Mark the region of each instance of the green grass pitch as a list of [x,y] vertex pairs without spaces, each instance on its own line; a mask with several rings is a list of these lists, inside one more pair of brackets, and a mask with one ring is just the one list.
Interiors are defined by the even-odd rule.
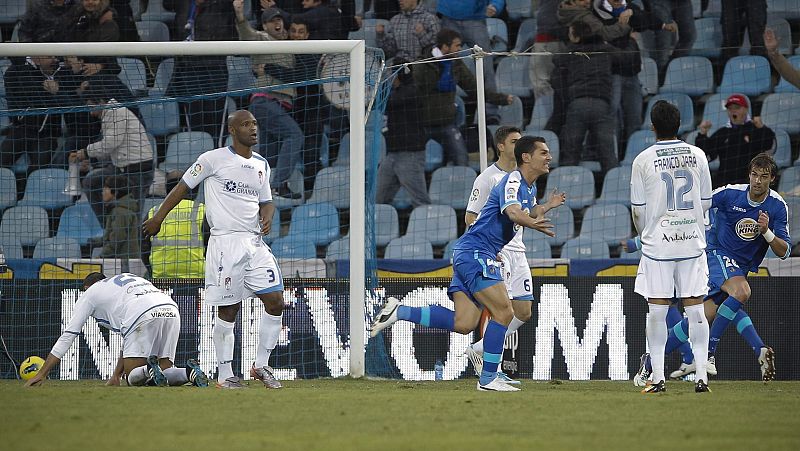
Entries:
[[800,450],[800,382],[712,382],[710,394],[695,394],[691,382],[670,382],[666,394],[643,395],[629,382],[543,382],[525,381],[519,393],[489,393],[475,391],[475,379],[446,382],[413,382],[338,379],[287,381],[283,390],[267,390],[255,382],[246,390],[226,391],[210,388],[104,387],[100,381],[63,382],[50,381],[43,387],[24,389],[19,381],[0,380],[0,450],[141,450],[145,449],[264,450],[504,450],[509,449],[540,450],[773,450]]

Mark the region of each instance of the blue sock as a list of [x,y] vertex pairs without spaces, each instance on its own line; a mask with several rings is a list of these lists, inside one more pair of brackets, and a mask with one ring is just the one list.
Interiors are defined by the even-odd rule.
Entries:
[[720,339],[728,325],[733,321],[737,313],[742,308],[742,303],[731,296],[730,295],[719,307],[716,316],[710,328],[709,347],[708,351],[710,356],[713,356]]
[[685,344],[689,349],[687,354],[688,362],[684,361],[686,363],[690,363],[694,360],[694,356],[688,343],[688,319],[682,317],[682,320],[674,326],[670,328],[666,346],[665,349],[665,355],[667,355]]
[[[668,311],[666,320],[669,328],[672,328],[683,320],[683,316],[679,310],[675,305],[672,305]],[[690,345],[686,341],[679,344],[678,348],[681,354],[682,362],[686,364],[689,364],[693,362],[694,358]],[[665,351],[665,355],[672,353],[669,349],[669,343]]]
[[417,307],[399,306],[397,311],[398,319],[408,321],[428,327],[443,329],[451,331],[454,329],[454,311],[449,309],[436,305],[421,308]]
[[737,312],[733,321],[739,334],[744,338],[753,350],[757,358],[760,357],[760,352],[761,348],[766,347],[761,338],[756,331],[749,315],[742,309]]
[[485,385],[491,382],[496,376],[498,366],[502,358],[503,346],[507,326],[504,326],[490,319],[487,323],[486,329],[484,333],[484,351],[483,355],[484,363],[480,379],[480,384]]

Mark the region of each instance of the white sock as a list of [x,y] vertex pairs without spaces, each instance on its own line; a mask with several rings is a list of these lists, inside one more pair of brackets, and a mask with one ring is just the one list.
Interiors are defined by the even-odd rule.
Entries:
[[276,316],[270,314],[263,310],[260,321],[259,335],[259,339],[256,356],[255,366],[259,368],[267,366],[272,352],[276,345],[281,331],[282,323],[282,315]]
[[167,379],[170,386],[176,386],[183,385],[189,381],[186,372],[186,368],[172,367],[161,370]]
[[696,376],[696,380],[702,380],[708,384],[707,368],[709,333],[709,325],[706,318],[703,304],[691,306],[685,307],[688,321],[689,334],[692,350],[694,354],[696,368],[695,372]]
[[145,385],[146,381],[150,376],[146,365],[134,368],[127,376],[127,382],[129,386],[141,386]]
[[216,316],[213,332],[213,342],[217,358],[218,366],[218,380],[223,381],[234,376],[232,369],[232,365],[235,339],[234,334],[234,329],[235,323],[225,321]]
[[646,336],[650,347],[650,351],[652,370],[652,380],[654,384],[665,380],[664,371],[664,366],[665,348],[668,336],[668,329],[666,323],[666,318],[669,307],[668,305],[648,304],[649,312],[646,328]]
[[[511,321],[507,328],[505,336],[507,337],[520,328],[526,322],[521,320],[514,316]],[[477,342],[471,345],[474,351],[481,353],[483,352],[483,338]]]

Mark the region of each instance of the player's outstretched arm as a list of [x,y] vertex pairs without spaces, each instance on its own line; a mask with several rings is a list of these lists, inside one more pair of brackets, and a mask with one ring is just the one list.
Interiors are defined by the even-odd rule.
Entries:
[[535,218],[541,218],[544,214],[553,209],[561,206],[565,204],[566,198],[565,192],[559,192],[555,189],[553,189],[548,200],[544,205],[540,204],[535,206],[531,211],[530,217]]
[[25,386],[28,387],[35,386],[39,386],[43,384],[52,368],[62,360],[58,357],[57,357],[51,353],[47,357],[44,364],[37,374],[26,382]]
[[519,204],[512,204],[505,208],[504,213],[515,223],[521,226],[533,229],[541,232],[550,237],[554,237],[553,225],[547,217],[534,218],[524,211],[522,209]]
[[182,179],[169,193],[154,216],[145,220],[142,225],[142,231],[144,239],[157,235],[166,216],[185,196],[189,192],[189,188]]

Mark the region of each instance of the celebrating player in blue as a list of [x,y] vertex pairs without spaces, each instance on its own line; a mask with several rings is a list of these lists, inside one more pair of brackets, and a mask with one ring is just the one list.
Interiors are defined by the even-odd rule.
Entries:
[[536,179],[549,172],[549,164],[552,158],[545,140],[541,137],[525,136],[517,140],[514,152],[518,168],[504,176],[492,190],[486,203],[473,224],[454,246],[453,265],[454,274],[448,293],[455,305],[455,311],[437,305],[415,308],[401,305],[398,299],[390,297],[371,325],[371,337],[399,320],[466,334],[471,333],[480,321],[481,305],[488,309],[492,318],[488,321],[484,335],[483,366],[477,388],[483,391],[519,391],[496,376],[501,357],[506,330],[514,314],[504,282],[501,262],[496,259],[502,248],[513,239],[519,227],[527,227],[554,237],[551,223],[544,217],[545,207],[536,206]]

